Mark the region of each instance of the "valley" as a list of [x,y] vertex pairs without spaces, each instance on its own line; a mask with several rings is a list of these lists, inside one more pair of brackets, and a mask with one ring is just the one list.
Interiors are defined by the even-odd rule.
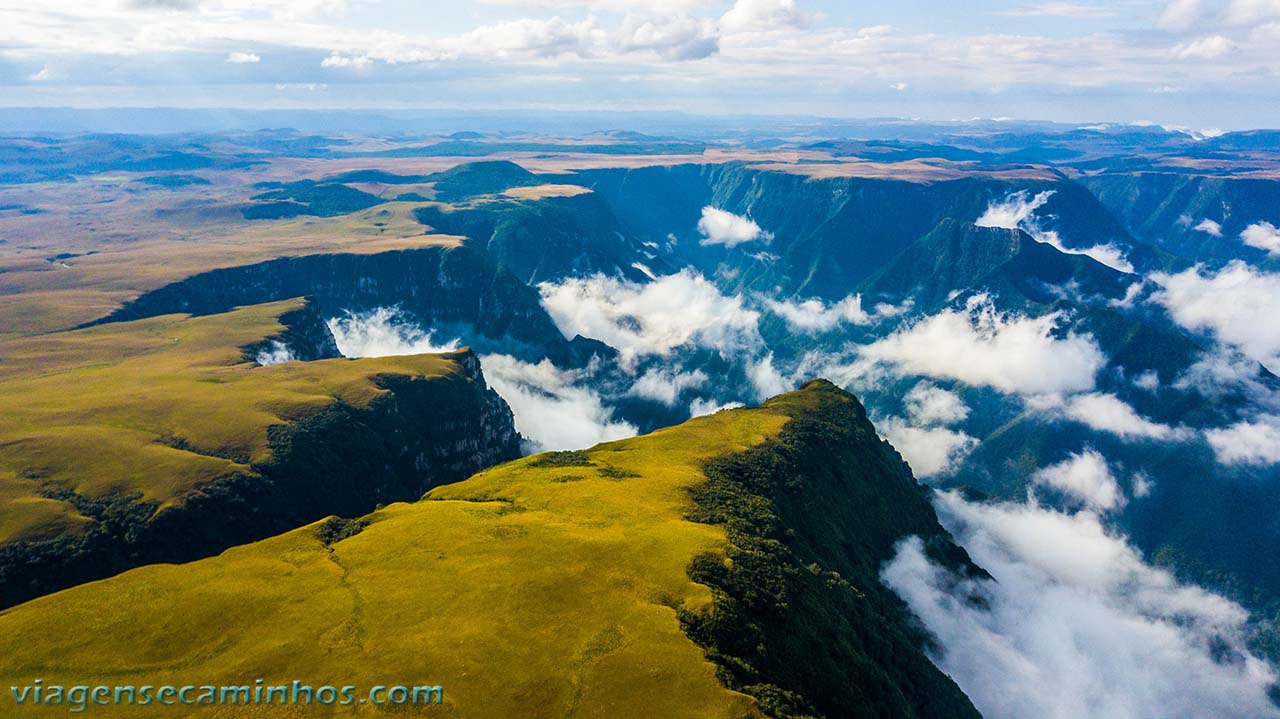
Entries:
[[[1280,243],[1280,145],[1248,132],[1206,139],[1142,126],[1015,128],[983,123],[918,127],[916,139],[843,139],[820,126],[783,139],[746,131],[675,138],[614,131],[573,137],[512,133],[396,137],[314,135],[285,130],[207,135],[31,135],[0,139],[0,589],[5,678],[76,682],[76,674],[232,683],[297,675],[321,683],[349,678],[444,684],[449,716],[640,715],[635,700],[662,716],[1016,716],[997,706],[1005,688],[973,668],[1008,658],[990,647],[1015,643],[1027,667],[1042,659],[1018,614],[1068,627],[1087,658],[1108,627],[1087,625],[1096,615],[1167,638],[1154,644],[1118,631],[1125,672],[1196,668],[1199,716],[1228,716],[1231,696],[1255,716],[1274,715],[1280,642],[1280,377]],[[1096,549],[1097,566],[1072,572],[1037,541]],[[1084,607],[1067,620],[1018,593],[1028,587]],[[224,622],[229,606],[242,600],[262,609]],[[43,644],[58,624],[85,629]],[[1151,700],[1162,707],[1181,701],[1172,689]],[[184,606],[181,627],[162,615]]]

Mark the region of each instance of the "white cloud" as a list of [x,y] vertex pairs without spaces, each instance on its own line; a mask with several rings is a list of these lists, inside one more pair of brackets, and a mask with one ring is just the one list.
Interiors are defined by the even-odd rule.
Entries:
[[938,426],[912,426],[898,418],[891,417],[877,420],[875,424],[877,431],[900,452],[911,468],[916,477],[922,479],[953,473],[972,449],[978,444],[978,440],[960,431]]
[[897,82],[890,85],[890,89],[893,89],[901,92],[907,90],[910,86],[907,82]]
[[1028,394],[1044,394],[1088,391],[1094,387],[1096,374],[1107,360],[1092,337],[1068,332],[1063,337],[1055,336],[1064,315],[1056,312],[1039,317],[999,313],[987,296],[970,298],[963,309],[948,309],[905,327],[887,337],[860,349],[862,357],[893,366],[900,373],[958,380],[974,386],[990,386],[1005,392]]
[[296,358],[284,343],[278,340],[273,340],[269,346],[259,351],[255,358],[257,364],[264,366],[270,366],[296,360]]
[[1192,229],[1210,234],[1215,237],[1222,237],[1222,229],[1221,224],[1211,219],[1205,218]]
[[1200,20],[1203,9],[1203,0],[1171,0],[1161,13],[1157,21],[1160,27],[1177,32],[1183,32],[1193,29]]
[[1157,371],[1153,370],[1147,370],[1134,377],[1133,384],[1138,387],[1151,392],[1158,390],[1160,386],[1160,380]]
[[747,375],[758,400],[762,400],[793,390],[796,382],[783,376],[774,366],[774,356],[772,352],[768,352],[764,356],[748,361],[746,368]]
[[922,380],[903,396],[905,420],[897,417],[877,418],[875,422],[877,429],[903,456],[918,479],[953,473],[977,444],[978,440],[960,431],[948,429],[947,425],[958,423],[967,418],[969,410],[959,395]]
[[1177,45],[1171,50],[1171,54],[1174,58],[1184,60],[1208,60],[1220,57],[1236,50],[1236,44],[1228,38],[1222,35],[1212,35],[1189,42]]
[[54,79],[55,73],[49,65],[45,65],[38,71],[29,76],[29,79],[34,82],[45,82]]
[[348,56],[333,54],[324,59],[320,65],[325,68],[362,68],[371,65],[373,62],[372,58],[364,55]]
[[1181,719],[1261,719],[1280,715],[1266,695],[1276,671],[1248,651],[1244,639],[1247,615],[1239,606],[1193,586],[1182,586],[1168,573],[1150,566],[1123,539],[1112,535],[1094,513],[1062,514],[1031,505],[983,505],[966,503],[955,494],[941,494],[936,501],[943,523],[995,581],[957,579],[930,561],[919,538],[906,539],[882,575],[938,640],[935,663],[955,681],[987,719],[1134,719],[1138,717],[1177,717]]
[[969,409],[958,394],[936,386],[923,380],[914,386],[904,397],[904,407],[909,421],[916,425],[951,424],[965,420],[969,414]]
[[247,52],[236,51],[229,53],[226,59],[226,63],[237,64],[255,64],[260,63],[261,58],[258,54]]
[[841,300],[829,304],[815,297],[799,301],[782,301],[763,296],[760,301],[768,311],[784,319],[791,330],[811,334],[829,331],[844,323],[855,325],[870,325],[883,319],[901,315],[909,309],[910,303],[898,306],[879,302],[870,312],[863,309],[861,295],[851,294]]
[[1206,438],[1214,450],[1218,461],[1224,464],[1269,465],[1280,463],[1280,415],[1262,415],[1254,421],[1243,421],[1225,428],[1206,430]]
[[759,240],[767,244],[774,236],[770,233],[766,232],[754,221],[747,217],[741,216],[709,206],[702,208],[701,218],[696,227],[703,237],[701,245],[723,245],[730,248],[743,244]]
[[1112,244],[1097,245],[1083,249],[1067,248],[1056,231],[1043,229],[1035,215],[1035,211],[1042,207],[1057,193],[1053,190],[1045,190],[1031,197],[1027,191],[1019,191],[1011,193],[1001,201],[993,201],[975,223],[978,227],[997,227],[1009,229],[1021,229],[1037,241],[1049,244],[1064,253],[1085,255],[1111,268],[1131,274],[1135,270],[1123,250]]
[[589,379],[587,371],[567,371],[558,369],[547,360],[532,365],[506,355],[485,355],[480,357],[484,377],[497,393],[511,406],[517,430],[530,441],[530,451],[581,449],[603,442],[634,436],[638,429],[629,423],[614,419],[598,393],[584,385]]
[[1163,305],[1176,322],[1186,328],[1199,331],[1212,331],[1219,340],[1233,345],[1274,371],[1280,371],[1280,321],[1280,275],[1259,271],[1240,261],[1234,261],[1216,273],[1199,266],[1176,274],[1155,273],[1151,278],[1162,288],[1153,295],[1153,300]]
[[552,58],[567,55],[592,57],[607,40],[607,34],[593,18],[572,22],[555,17],[547,20],[526,18],[482,26],[463,34],[447,45],[452,49],[469,54],[481,53],[504,59],[525,57]]
[[425,332],[418,326],[406,320],[396,308],[382,307],[367,312],[357,313],[348,312],[344,316],[330,319],[326,323],[335,340],[339,350],[345,357],[378,357],[448,352],[459,348],[459,339],[454,339],[439,343],[434,339],[432,332]]
[[1170,441],[1184,439],[1190,435],[1188,430],[1154,422],[1140,415],[1129,405],[1114,395],[1105,393],[1088,393],[1065,397],[1044,396],[1032,399],[1028,404],[1034,409],[1047,410],[1054,413],[1060,413],[1067,418],[1084,424],[1095,430],[1111,433],[1125,440],[1150,439]]
[[1066,495],[1092,510],[1107,511],[1122,507],[1125,503],[1125,498],[1118,482],[1103,456],[1095,450],[1087,448],[1081,452],[1073,454],[1061,462],[1042,468],[1031,476],[1032,485],[1049,487]]
[[1224,24],[1236,26],[1251,26],[1273,20],[1280,19],[1280,3],[1275,0],[1230,0],[1226,10],[1223,15]]
[[732,8],[720,18],[720,26],[728,32],[739,32],[757,30],[775,30],[781,27],[797,27],[805,25],[808,19],[797,9],[795,0],[736,0]]
[[998,227],[1008,229],[1017,229],[1033,219],[1035,211],[1046,204],[1056,192],[1051,189],[1037,193],[1034,197],[1030,197],[1027,191],[1013,192],[1000,201],[993,201],[975,223],[978,227]]
[[710,378],[700,370],[689,372],[681,372],[671,368],[662,369],[655,368],[647,371],[634,382],[628,391],[629,395],[656,401],[673,408],[686,390],[702,388]]
[[628,15],[617,33],[616,46],[622,53],[651,52],[666,60],[692,60],[705,58],[713,55],[719,51],[719,37],[715,23],[706,19],[697,19],[684,15],[669,16],[659,18]]
[[648,355],[666,356],[679,347],[695,346],[718,350],[726,357],[760,350],[764,345],[758,329],[758,312],[747,308],[741,297],[723,295],[712,283],[689,269],[642,284],[599,275],[586,279],[572,278],[559,283],[545,283],[539,286],[543,304],[567,338],[577,334],[600,340],[619,350],[624,364],[632,364],[637,357]]
[[1272,256],[1280,256],[1280,229],[1268,222],[1263,221],[1249,225],[1240,236],[1246,245],[1265,250]]
[[1117,12],[1106,7],[1095,5],[1070,2],[1047,2],[1035,5],[1026,5],[998,12],[995,14],[1016,17],[1050,17],[1073,18],[1097,18],[1114,16]]
[[696,417],[711,414],[727,409],[731,409],[743,406],[742,403],[736,402],[722,403],[712,399],[696,398],[690,403],[690,417]]

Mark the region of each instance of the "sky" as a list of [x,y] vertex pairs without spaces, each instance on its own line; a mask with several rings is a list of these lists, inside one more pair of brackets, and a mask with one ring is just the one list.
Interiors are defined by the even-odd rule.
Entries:
[[856,2],[809,0],[486,0],[467,2],[369,0],[0,0],[0,105],[97,107],[410,108],[585,110],[669,110],[703,114],[816,115],[832,117],[898,117],[940,120],[998,117],[1068,121],[1150,121],[1196,128],[1238,129],[1280,126],[1280,0],[1119,0],[1115,2],[1018,0]]

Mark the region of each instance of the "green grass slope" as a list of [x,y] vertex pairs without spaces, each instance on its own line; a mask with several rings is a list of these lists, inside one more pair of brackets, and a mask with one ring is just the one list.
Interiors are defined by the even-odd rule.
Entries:
[[[902,533],[925,534],[938,555],[966,563],[963,552],[950,543],[898,455],[876,437],[856,399],[827,383],[816,382],[757,408],[726,411],[637,438],[519,460],[430,492],[420,503],[391,505],[355,523],[327,521],[183,566],[150,566],[42,598],[0,613],[0,685],[45,684],[286,684],[297,678],[313,685],[441,685],[446,703],[421,713],[454,717],[843,717],[977,717],[960,690],[926,661],[901,605],[877,583],[877,568]],[[373,705],[304,710],[212,708],[207,716],[378,716]],[[102,706],[95,716],[172,716],[173,707]]]
[[[431,445],[481,438],[480,425],[492,419],[495,432],[503,429],[501,419],[480,416],[495,407],[506,413],[505,404],[476,381],[478,365],[470,353],[355,360],[340,359],[261,366],[245,358],[244,348],[290,332],[280,321],[301,306],[294,299],[202,317],[167,315],[0,343],[0,393],[7,407],[0,415],[0,606],[159,558],[192,559],[312,521],[346,505],[368,511],[379,502],[418,496],[430,483],[457,480],[478,469],[518,455],[514,431],[502,442],[460,447],[461,457],[431,455]],[[172,540],[167,548],[145,538],[161,526]]]

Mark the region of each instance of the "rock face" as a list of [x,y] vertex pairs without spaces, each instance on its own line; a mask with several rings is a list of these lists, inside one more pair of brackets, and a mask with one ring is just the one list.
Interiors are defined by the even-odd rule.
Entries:
[[523,283],[485,253],[465,247],[433,247],[365,255],[339,254],[285,258],[202,273],[146,293],[96,323],[131,320],[177,312],[203,315],[227,311],[235,307],[299,297],[311,297],[311,305],[322,315],[329,318],[345,311],[358,311],[393,305],[424,326],[464,325],[476,331],[467,343],[480,352],[498,348],[515,356],[567,360],[573,353],[550,317],[541,306],[537,291]]
[[74,496],[64,497],[94,522],[84,534],[0,546],[0,606],[8,606],[74,585],[107,577],[130,568],[158,562],[185,562],[213,555],[231,547],[260,539],[333,515],[362,515],[385,503],[415,500],[432,487],[461,480],[485,468],[520,456],[520,442],[509,407],[485,382],[475,355],[466,350],[448,355],[458,366],[458,372],[440,377],[386,376],[380,382],[387,392],[363,408],[338,401],[313,415],[269,428],[270,461],[250,466],[252,471],[213,481],[177,506],[157,511],[156,504],[121,495],[95,500]]
[[714,589],[715,609],[706,614],[681,613],[687,634],[705,649],[731,687],[756,697],[766,714],[777,719],[880,717],[979,718],[966,695],[920,651],[929,643],[900,600],[879,581],[880,566],[893,557],[898,542],[909,536],[920,537],[933,560],[964,576],[987,577],[940,524],[926,494],[897,452],[877,435],[858,399],[824,380],[816,380],[764,404],[792,417],[777,437],[745,451],[715,458],[703,469],[709,481],[692,491],[697,507],[692,519],[725,526],[731,543],[727,562],[712,553],[695,560],[689,575]]

